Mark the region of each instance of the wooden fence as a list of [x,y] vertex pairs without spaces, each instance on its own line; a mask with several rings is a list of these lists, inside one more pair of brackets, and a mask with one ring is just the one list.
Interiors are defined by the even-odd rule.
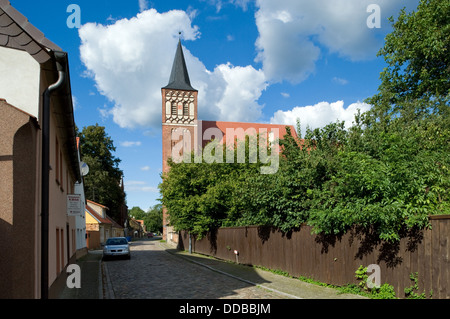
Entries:
[[[425,292],[428,298],[431,291],[433,299],[450,298],[450,264],[449,260],[450,246],[449,240],[450,230],[450,215],[430,216],[431,229],[411,231],[403,233],[400,242],[394,244],[381,241],[371,232],[356,227],[341,236],[324,236],[311,234],[311,229],[308,225],[288,233],[283,233],[274,228],[258,226],[221,228],[200,240],[192,240],[192,252],[213,256],[225,260],[236,261],[234,250],[238,251],[238,259],[239,263],[265,267],[271,269],[284,271],[295,277],[303,276],[327,283],[340,286],[358,282],[354,274],[360,265],[366,266],[373,264],[380,266],[381,284],[386,283],[394,286],[397,297],[405,298],[404,289],[413,285],[410,274],[418,272],[418,294]],[[187,232],[180,232],[179,249],[188,249],[189,236]]]

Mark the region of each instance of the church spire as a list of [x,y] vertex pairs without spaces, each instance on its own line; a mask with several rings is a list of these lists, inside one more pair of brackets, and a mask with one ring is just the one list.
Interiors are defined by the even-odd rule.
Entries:
[[174,60],[170,77],[168,85],[163,88],[166,89],[174,89],[181,90],[198,91],[192,87],[190,81],[185,61],[182,47],[181,40],[179,40],[177,49]]

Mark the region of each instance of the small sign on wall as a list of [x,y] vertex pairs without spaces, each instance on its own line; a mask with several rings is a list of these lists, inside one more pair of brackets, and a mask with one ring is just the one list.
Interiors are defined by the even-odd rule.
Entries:
[[79,194],[68,194],[67,197],[67,215],[70,216],[74,216],[82,214],[82,204],[81,195]]

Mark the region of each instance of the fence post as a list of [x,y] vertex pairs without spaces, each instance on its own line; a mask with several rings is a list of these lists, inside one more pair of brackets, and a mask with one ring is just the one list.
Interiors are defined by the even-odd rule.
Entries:
[[189,234],[189,254],[192,254],[192,241],[190,231]]

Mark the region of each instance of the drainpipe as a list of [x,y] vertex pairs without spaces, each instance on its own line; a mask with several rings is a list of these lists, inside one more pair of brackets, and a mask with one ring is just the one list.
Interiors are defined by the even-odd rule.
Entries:
[[52,84],[44,91],[43,98],[42,131],[42,175],[41,179],[42,185],[41,193],[42,197],[41,202],[41,299],[48,299],[49,281],[48,271],[49,267],[48,263],[49,247],[49,184],[50,162],[50,100],[52,92],[61,87],[65,80],[65,68],[62,64],[67,54],[63,52],[55,52],[56,63],[58,74],[58,81]]

